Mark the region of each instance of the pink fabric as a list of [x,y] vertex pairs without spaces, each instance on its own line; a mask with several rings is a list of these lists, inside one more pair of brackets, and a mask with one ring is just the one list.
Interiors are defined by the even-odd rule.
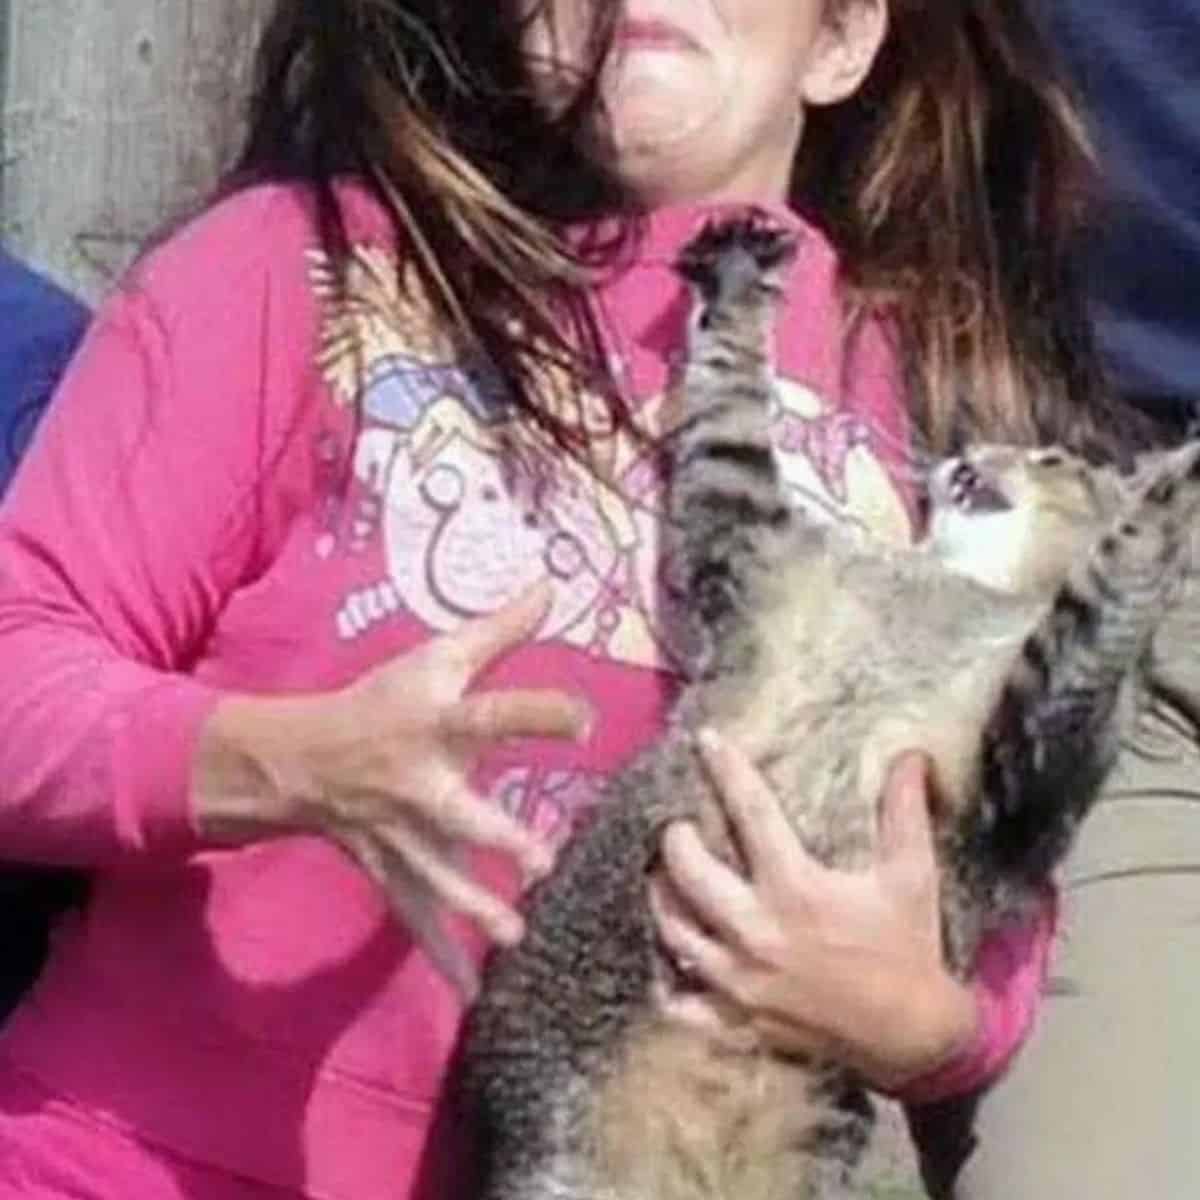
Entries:
[[[233,852],[201,845],[188,814],[188,771],[198,731],[222,691],[284,692],[337,686],[550,572],[556,600],[539,637],[488,672],[481,684],[562,686],[585,694],[597,710],[596,735],[586,747],[522,744],[495,753],[479,769],[478,788],[547,833],[566,829],[595,795],[596,783],[657,733],[674,692],[669,633],[657,605],[657,475],[648,449],[624,436],[596,437],[599,486],[529,440],[517,456],[498,452],[513,431],[488,406],[486,377],[467,371],[394,279],[391,243],[378,213],[356,192],[344,196],[357,255],[350,306],[333,300],[308,207],[297,191],[266,187],[232,198],[155,252],[97,320],[0,511],[0,846],[9,857],[90,865],[97,873],[88,911],[61,930],[46,974],[0,1037],[0,1143],[53,1159],[65,1143],[44,1124],[26,1122],[15,1070],[72,1110],[95,1139],[97,1163],[122,1161],[120,1181],[96,1168],[95,1195],[164,1196],[158,1154],[324,1200],[386,1200],[425,1194],[455,1151],[434,1118],[462,1013],[455,996],[392,920],[375,889],[327,844],[296,837]],[[888,476],[906,433],[885,331],[868,323],[844,355],[831,249],[790,215],[803,240],[778,338],[782,388],[777,431],[782,463],[801,503],[852,509],[896,537],[908,532],[906,497]],[[653,219],[639,258],[597,292],[615,366],[638,413],[650,423],[662,408],[669,354],[682,343],[686,304],[669,262],[703,215],[675,209]],[[997,1010],[1024,1003],[1019,969],[998,981]],[[514,889],[500,863],[481,859],[478,869]],[[1035,950],[1017,940],[1010,960],[1019,967]],[[147,1177],[136,1186],[128,1172],[142,1153]]]
[[983,942],[976,961],[973,982],[979,1017],[975,1036],[963,1051],[943,1066],[904,1087],[899,1097],[909,1104],[925,1104],[969,1093],[1001,1076],[1033,1029],[1044,988],[1058,919],[1059,900],[1055,891],[1048,888],[1034,920],[1027,924],[1014,924]]
[[20,1073],[0,1070],[0,1095],[4,1096],[6,1116],[0,1127],[0,1196],[28,1200],[78,1200],[80,1196],[152,1197],[156,1200],[284,1200],[299,1195],[194,1163],[157,1147],[149,1146],[103,1125]]

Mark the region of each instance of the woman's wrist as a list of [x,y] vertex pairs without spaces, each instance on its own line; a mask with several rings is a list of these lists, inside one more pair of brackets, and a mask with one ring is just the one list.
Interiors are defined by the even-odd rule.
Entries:
[[943,968],[935,972],[920,986],[914,988],[904,1011],[910,1037],[906,1039],[908,1051],[871,1073],[870,1082],[880,1090],[902,1096],[910,1089],[950,1068],[969,1052],[978,1040],[981,1016],[977,998],[970,986],[959,981]]
[[299,825],[301,811],[314,799],[311,773],[305,770],[301,747],[306,740],[308,698],[229,695],[217,704],[202,729],[193,766],[191,796],[193,823],[201,836],[220,842],[241,842],[270,829],[282,831]]
[[943,969],[939,973],[926,998],[929,1035],[927,1059],[913,1077],[922,1076],[938,1070],[962,1056],[976,1041],[979,1027],[980,1015],[974,991]]

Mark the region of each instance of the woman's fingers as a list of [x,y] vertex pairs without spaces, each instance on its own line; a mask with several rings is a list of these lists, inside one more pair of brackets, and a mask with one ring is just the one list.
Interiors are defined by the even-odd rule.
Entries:
[[451,738],[464,740],[472,744],[487,743],[521,737],[542,737],[583,741],[588,735],[592,716],[590,707],[582,701],[561,691],[549,689],[514,689],[506,691],[493,691],[471,694],[445,710],[440,719],[440,730]]
[[380,888],[400,922],[423,948],[434,964],[456,989],[466,1003],[471,1003],[478,991],[478,971],[463,947],[442,925],[435,897],[428,887],[405,862],[391,854],[385,846],[366,831],[359,829],[345,829],[335,836],[335,840]]
[[757,943],[756,933],[759,913],[758,903],[752,886],[736,872],[708,851],[695,827],[690,822],[678,822],[665,829],[661,843],[663,861],[672,883],[686,903],[700,919],[721,937],[747,949],[753,949]]
[[784,1056],[815,1058],[828,1058],[836,1056],[837,1044],[827,1035],[792,1017],[780,1017],[770,1014],[755,1013],[752,1022],[753,1028],[758,1035],[775,1053]]
[[[737,1017],[778,1052],[839,1060],[883,1084],[917,1074],[940,1060],[974,1017],[970,993],[950,981],[942,959],[935,859],[923,756],[913,753],[899,758],[888,777],[880,807],[878,853],[874,861],[857,870],[828,869],[805,853],[762,778],[737,750],[706,740],[704,754],[751,869],[748,880],[709,854],[692,825],[669,826],[661,840],[667,873],[687,907],[665,902],[660,889],[651,891],[655,920],[667,952],[714,991],[702,1004],[689,997],[659,1002],[665,1013],[696,1021],[710,1020],[716,1000],[728,1003]],[[933,1008],[934,1020],[920,1014]],[[694,911],[703,927],[688,918]]]
[[648,891],[649,904],[662,944],[680,971],[690,975],[697,975],[712,986],[720,986],[735,973],[736,962],[733,953],[718,941],[704,933],[702,929],[687,917],[678,902],[670,896],[669,886],[660,881],[651,881]]
[[879,833],[879,859],[881,867],[894,873],[900,873],[919,883],[934,876],[936,867],[932,828],[928,805],[928,765],[925,756],[913,750],[899,757],[888,774],[881,802]]
[[457,842],[484,849],[495,850],[514,858],[527,882],[542,878],[552,870],[555,855],[554,848],[496,804],[480,799],[457,772],[444,768],[429,771],[424,779],[421,798],[408,806],[418,821],[428,823],[440,835]]
[[788,878],[794,882],[801,871],[821,868],[805,851],[766,781],[751,761],[734,746],[711,729],[704,729],[697,740],[707,768],[717,788],[746,860],[752,878]]
[[729,1033],[729,1021],[725,1009],[719,1005],[712,994],[674,992],[662,984],[654,983],[652,987],[652,999],[657,1013],[671,1023],[720,1037]]
[[542,580],[522,592],[495,612],[468,622],[443,640],[443,647],[461,666],[468,678],[479,672],[493,660],[534,636],[545,617],[553,598],[553,590],[548,580]]
[[524,923],[519,914],[492,891],[474,880],[439,847],[417,829],[404,823],[396,822],[375,830],[375,838],[391,855],[400,860],[429,890],[437,902],[475,922],[492,941],[505,945],[515,944],[523,935]]

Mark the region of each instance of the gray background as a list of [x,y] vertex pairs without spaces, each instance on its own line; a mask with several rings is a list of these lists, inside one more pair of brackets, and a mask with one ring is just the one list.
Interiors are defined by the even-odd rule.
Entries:
[[251,46],[268,3],[264,0],[0,0],[0,242],[79,294],[96,300],[146,239],[206,192],[238,144],[237,114],[247,82]]

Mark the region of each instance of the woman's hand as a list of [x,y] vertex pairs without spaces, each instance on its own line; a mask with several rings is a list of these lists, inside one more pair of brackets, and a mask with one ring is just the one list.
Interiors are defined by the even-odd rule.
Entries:
[[[667,877],[654,881],[650,895],[666,949],[778,1051],[831,1057],[858,1070],[873,1086],[891,1091],[937,1067],[973,1037],[976,1015],[973,997],[946,971],[941,952],[937,877],[927,805],[924,759],[914,753],[901,758],[891,773],[882,804],[878,857],[868,870],[853,873],[827,869],[805,852],[759,773],[732,746],[706,733],[700,744],[748,864],[747,879],[708,852],[693,824],[682,822],[666,830],[662,844]],[[705,995],[667,997],[667,1013],[687,1022],[717,1023],[717,1007]]]
[[204,835],[236,843],[288,832],[315,832],[336,841],[385,891],[401,917],[459,989],[469,996],[477,981],[464,953],[441,928],[437,909],[442,905],[473,919],[493,940],[511,944],[524,933],[520,915],[493,892],[475,882],[455,858],[458,846],[488,847],[509,854],[529,879],[545,874],[552,864],[552,849],[498,807],[475,796],[468,778],[481,751],[505,739],[531,736],[576,739],[586,736],[590,712],[583,703],[555,690],[518,690],[466,693],[472,678],[493,660],[534,634],[551,600],[549,588],[540,584],[492,615],[474,621],[380,667],[339,692],[281,699],[232,697],[218,705],[203,734],[195,770],[193,794],[197,821]]

